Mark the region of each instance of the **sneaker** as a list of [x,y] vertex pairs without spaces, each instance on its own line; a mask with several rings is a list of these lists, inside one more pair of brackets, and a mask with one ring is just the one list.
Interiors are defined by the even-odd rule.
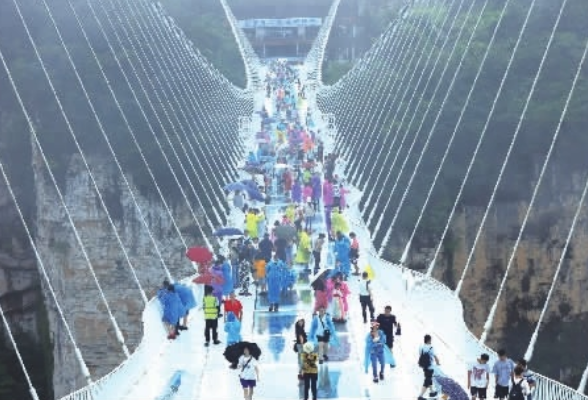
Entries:
[[424,397],[420,396],[416,399],[419,400],[426,400]]
[[172,340],[174,340],[176,337],[176,335],[172,333],[173,334],[169,334],[167,337],[167,339]]
[[384,380],[384,373],[382,372],[380,372],[379,377],[380,380]]
[[220,344],[221,342],[219,340],[215,340],[213,343],[216,345]]
[[183,326],[181,325],[177,328],[180,330],[188,330],[188,327],[187,326]]
[[205,347],[207,347],[211,344],[209,342],[205,342]]
[[373,380],[374,383],[378,383],[379,382],[378,377],[374,377]]
[[395,368],[396,365],[394,364],[390,364],[390,368]]

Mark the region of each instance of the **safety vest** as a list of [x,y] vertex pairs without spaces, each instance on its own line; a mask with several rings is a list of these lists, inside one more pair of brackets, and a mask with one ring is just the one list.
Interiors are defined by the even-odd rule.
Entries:
[[210,295],[204,297],[203,306],[205,319],[217,319],[218,317],[218,305],[216,297]]

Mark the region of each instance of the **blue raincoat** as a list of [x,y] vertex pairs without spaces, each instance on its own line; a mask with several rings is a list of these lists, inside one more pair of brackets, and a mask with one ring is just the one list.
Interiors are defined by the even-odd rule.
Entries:
[[185,315],[185,309],[177,292],[173,292],[165,289],[163,289],[158,292],[158,297],[162,305],[163,312],[162,321],[175,326],[179,322],[180,318]]
[[[323,319],[324,329],[330,331],[329,345],[334,346],[339,346],[339,341],[338,336],[334,325],[332,320],[329,314],[325,313],[322,319]],[[317,334],[316,334],[320,323],[319,319],[319,315],[315,314],[312,321],[308,337],[308,341],[310,341],[318,345]]]
[[385,365],[388,364],[392,366],[396,366],[395,360],[390,350],[386,345],[386,335],[382,330],[378,330],[378,341],[374,342],[370,331],[366,337],[365,342],[365,346],[364,369],[367,374],[368,368],[371,362],[374,377],[378,375],[377,364],[380,363],[382,373]]
[[227,346],[237,343],[242,341],[241,332],[241,324],[239,320],[237,320],[233,312],[229,311],[227,314],[227,318],[224,325],[224,329],[227,334]]
[[271,304],[278,304],[280,300],[280,296],[282,289],[282,274],[283,262],[274,260],[267,264],[266,269],[266,275],[268,292],[267,294],[268,302]]
[[184,307],[184,311],[183,315],[187,315],[188,311],[196,307],[197,303],[195,297],[191,288],[187,286],[180,284],[174,284],[174,290],[178,295]]
[[350,260],[349,256],[350,246],[350,241],[348,237],[343,235],[341,239],[336,240],[335,244],[336,260],[340,262],[341,272],[345,275],[350,275]]
[[222,287],[222,292],[223,296],[228,296],[234,289],[233,275],[232,274],[231,266],[228,261],[225,261],[222,265],[222,273],[224,281]]

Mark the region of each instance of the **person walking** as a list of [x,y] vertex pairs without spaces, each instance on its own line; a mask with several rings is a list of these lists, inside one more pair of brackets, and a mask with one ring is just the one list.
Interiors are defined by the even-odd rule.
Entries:
[[251,400],[257,383],[259,380],[259,373],[258,362],[251,354],[249,348],[245,346],[243,349],[243,355],[239,359],[237,367],[240,371],[239,376],[241,385],[243,389],[245,400]]
[[386,336],[386,346],[393,352],[394,338],[395,328],[398,329],[400,325],[397,321],[396,316],[392,314],[392,306],[387,305],[384,310],[384,314],[379,314],[376,320],[380,326],[380,330],[384,332]]
[[298,355],[298,364],[299,370],[298,377],[301,381],[303,379],[302,362],[303,345],[307,342],[307,334],[305,330],[305,319],[299,319],[295,325],[295,340],[294,347],[295,351]]
[[371,281],[369,280],[369,276],[367,272],[363,272],[362,277],[359,283],[359,298],[362,310],[362,315],[364,324],[368,323],[367,322],[367,316],[366,309],[369,309],[370,315],[370,320],[374,320],[374,314],[375,310],[373,305],[372,292],[370,285]]
[[533,396],[533,390],[536,385],[536,380],[534,374],[528,368],[527,361],[524,359],[519,359],[517,363],[517,365],[521,366],[523,368],[524,372],[523,371],[523,376],[529,385],[530,389],[530,391],[528,395],[526,400],[532,400]]
[[241,324],[232,311],[230,311],[225,314],[225,319],[224,330],[227,334],[227,346],[229,346],[242,341],[241,332]]
[[489,355],[484,353],[476,361],[468,371],[468,389],[470,389],[471,399],[474,400],[487,398],[487,389],[489,382],[490,372],[490,368],[488,364],[489,359]]
[[524,368],[518,364],[513,371],[513,377],[510,378],[512,387],[511,388],[508,397],[509,400],[526,400],[531,391],[528,381],[524,378]]
[[313,245],[313,249],[314,269],[314,274],[318,273],[319,269],[320,269],[321,257],[322,249],[325,242],[325,235],[324,233],[320,233],[318,237],[315,241]]
[[212,287],[207,285],[205,288],[205,295],[203,301],[203,307],[205,322],[205,330],[204,334],[205,338],[205,346],[209,346],[211,338],[211,331],[212,333],[212,340],[215,345],[220,344],[220,341],[218,339],[218,329],[219,307],[220,307],[219,302],[216,296],[214,296]]
[[309,400],[309,392],[312,393],[312,400],[317,400],[317,390],[318,370],[317,361],[319,357],[318,353],[315,351],[315,347],[312,342],[308,342],[303,345],[303,352],[301,356],[302,364],[302,372],[304,383],[304,400]]
[[229,312],[232,312],[238,321],[242,321],[243,309],[241,302],[237,299],[234,290],[229,295],[229,299],[225,300],[224,305],[223,303],[224,309],[225,322],[227,321],[226,317]]
[[321,364],[329,359],[328,355],[329,345],[331,344],[336,345],[338,342],[334,325],[330,315],[326,311],[324,307],[321,307],[318,312],[314,317],[311,326],[310,333],[310,337],[313,342],[317,343],[318,347],[319,360],[319,364]]
[[[379,328],[380,326],[377,321],[373,321],[371,325],[371,330],[367,335],[365,341],[365,354],[364,363],[365,371],[367,374],[369,364],[371,363],[374,384],[384,379],[384,374],[385,364],[396,365],[392,354],[386,344],[386,334]],[[378,364],[380,365],[379,374],[378,373]]]
[[[440,366],[439,359],[435,353],[431,343],[432,339],[430,335],[426,334],[424,337],[424,344],[419,349],[419,356],[418,363],[419,367],[423,369],[424,377],[424,383],[420,394],[417,400],[425,400],[424,396],[425,392],[433,386],[433,378],[435,365]],[[434,397],[438,394],[433,388],[428,397]]]
[[513,361],[507,357],[507,352],[503,349],[498,351],[499,360],[494,363],[492,370],[492,372],[495,376],[496,387],[495,388],[495,398],[502,400],[508,399],[509,393],[509,386],[510,382],[515,366]]

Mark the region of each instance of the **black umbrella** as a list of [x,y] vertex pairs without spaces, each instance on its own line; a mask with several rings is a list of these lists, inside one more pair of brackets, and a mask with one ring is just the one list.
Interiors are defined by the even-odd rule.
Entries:
[[285,239],[286,240],[290,240],[296,237],[297,233],[296,229],[294,226],[288,225],[280,225],[275,228],[275,234],[277,238]]
[[230,362],[233,369],[237,367],[238,362],[239,358],[243,355],[243,350],[246,346],[251,354],[257,361],[261,355],[261,351],[256,343],[248,342],[239,342],[232,345],[228,346],[225,350],[223,354],[226,360]]
[[326,280],[332,273],[334,269],[330,268],[328,268],[322,270],[318,273],[310,278],[309,280],[309,284],[314,288],[319,280],[326,281]]

